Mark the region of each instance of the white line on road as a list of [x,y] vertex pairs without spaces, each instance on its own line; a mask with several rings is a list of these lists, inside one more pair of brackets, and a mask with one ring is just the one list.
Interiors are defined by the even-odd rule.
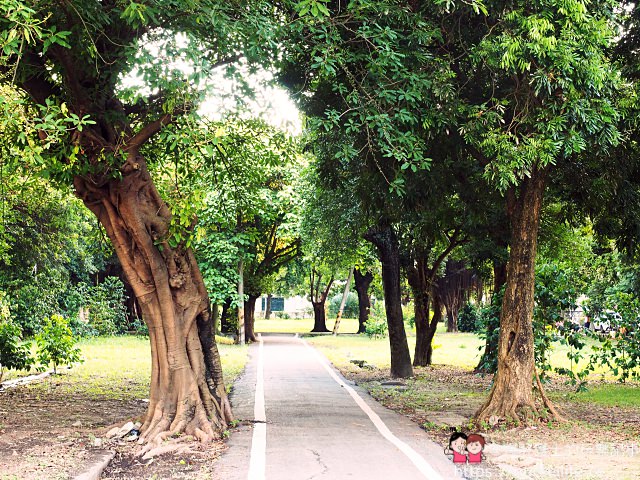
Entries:
[[341,387],[345,388],[360,408],[364,411],[380,433],[384,437],[393,444],[408,457],[420,472],[427,478],[433,480],[443,480],[443,477],[437,472],[433,468],[424,458],[411,447],[393,434],[382,420],[369,406],[360,396],[357,392],[338,377],[334,371],[313,347],[310,346],[304,339],[300,338],[302,342],[314,355],[329,374]]
[[265,480],[266,458],[266,418],[264,394],[264,379],[263,340],[260,334],[258,334],[259,345],[258,350],[257,375],[255,396],[254,409],[254,424],[248,480]]

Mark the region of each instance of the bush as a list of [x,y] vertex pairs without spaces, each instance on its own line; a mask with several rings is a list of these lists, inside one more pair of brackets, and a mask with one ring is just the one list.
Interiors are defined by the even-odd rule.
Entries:
[[20,327],[13,320],[11,316],[9,306],[4,292],[0,292],[0,382],[2,379],[5,369],[11,369],[20,370],[29,368],[33,364],[33,360],[30,356],[30,343],[22,343],[22,332]]
[[[357,318],[359,314],[359,310],[358,299],[357,294],[350,292],[347,297],[343,313],[343,318]],[[330,300],[329,305],[329,313],[331,317],[336,317],[338,313],[343,294],[342,293],[334,295]]]
[[65,364],[70,365],[77,362],[81,362],[80,353],[80,349],[74,347],[75,340],[66,320],[62,316],[54,314],[48,319],[40,333],[36,337],[36,341],[38,348],[37,358],[39,363],[46,368],[49,364],[53,364],[54,374],[57,374],[57,366]]
[[[32,335],[39,331],[42,325],[43,321],[58,310],[58,304],[56,296],[59,293],[57,285],[49,279],[43,278],[38,278],[32,283],[27,283],[22,285],[16,289],[11,291],[11,295],[15,300],[15,309],[13,310],[15,322],[20,326],[25,335]],[[36,280],[43,280],[39,282]]]
[[[116,277],[106,277],[103,283],[93,286],[83,283],[79,283],[74,290],[70,291],[65,299],[64,308],[70,319],[69,323],[74,335],[82,337],[100,335],[108,335],[125,334],[130,328],[137,329],[138,324],[129,325],[125,304],[126,298],[123,283]],[[84,308],[88,316],[84,319],[80,318],[79,311]]]
[[385,312],[381,302],[376,302],[372,307],[370,315],[365,325],[365,332],[369,338],[375,338],[386,337],[388,330],[388,326],[386,318],[386,312]]
[[482,324],[479,313],[478,308],[474,304],[467,302],[460,311],[458,317],[458,330],[461,332],[471,332],[475,333],[480,331],[482,328]]

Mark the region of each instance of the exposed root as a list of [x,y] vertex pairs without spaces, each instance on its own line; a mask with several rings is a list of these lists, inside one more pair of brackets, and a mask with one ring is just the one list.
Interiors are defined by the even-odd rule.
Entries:
[[185,453],[190,452],[190,448],[184,444],[169,444],[156,447],[146,452],[142,457],[143,460],[147,460],[152,458],[156,456],[168,453]]
[[562,423],[566,423],[568,420],[563,416],[559,412],[553,404],[547,397],[541,382],[538,374],[537,369],[534,369],[537,387],[542,400],[544,405],[552,415],[555,421]]

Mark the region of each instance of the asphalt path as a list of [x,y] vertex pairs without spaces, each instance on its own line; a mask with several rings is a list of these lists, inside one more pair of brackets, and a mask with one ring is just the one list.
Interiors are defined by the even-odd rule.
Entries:
[[419,479],[448,480],[458,478],[451,462],[444,456],[442,446],[432,442],[420,428],[408,419],[381,406],[363,390],[341,376],[320,353],[303,340],[292,335],[263,335],[260,342],[250,346],[250,358],[243,376],[236,382],[231,398],[235,414],[242,424],[227,443],[229,447],[216,466],[218,476],[227,480],[260,480],[363,479],[372,480]]

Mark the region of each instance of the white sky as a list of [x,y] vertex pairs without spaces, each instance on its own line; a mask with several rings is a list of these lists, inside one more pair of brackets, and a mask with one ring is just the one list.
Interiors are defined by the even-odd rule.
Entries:
[[243,73],[243,77],[254,92],[254,98],[241,97],[245,105],[239,109],[236,100],[240,86],[220,73],[219,78],[213,79],[215,83],[214,91],[201,106],[199,113],[213,120],[220,120],[226,115],[236,113],[243,117],[260,117],[270,124],[294,135],[299,135],[302,130],[301,114],[285,90],[273,83],[273,75],[269,72],[261,70],[255,74]]
[[[219,68],[203,82],[210,93],[199,109],[199,113],[214,121],[222,120],[225,116],[237,115],[243,118],[261,118],[268,123],[293,135],[299,135],[302,130],[301,114],[284,89],[276,85],[273,73],[258,68],[253,74],[245,63],[241,60],[233,65],[241,77],[253,92],[252,96],[243,95],[240,83],[224,75],[226,68]],[[185,57],[175,56],[167,51],[167,47],[155,42],[147,42],[144,47],[156,59],[161,75],[173,76],[171,72],[179,71],[187,75],[194,73],[197,67]],[[145,94],[151,94],[151,90],[141,77],[139,69],[135,69],[122,79],[122,86],[127,87],[134,87]],[[174,38],[166,41],[179,49],[188,43],[184,34],[178,34]],[[237,99],[241,99],[240,106]]]

